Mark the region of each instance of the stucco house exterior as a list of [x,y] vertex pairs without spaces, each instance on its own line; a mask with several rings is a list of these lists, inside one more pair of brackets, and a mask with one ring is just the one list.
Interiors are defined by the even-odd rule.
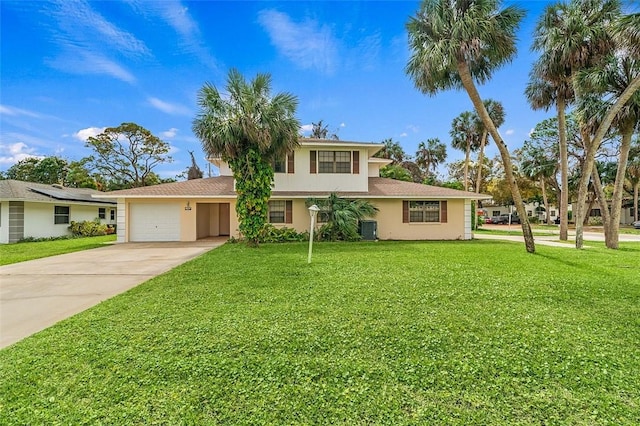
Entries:
[[103,224],[116,224],[116,204],[113,200],[92,198],[92,194],[100,194],[97,190],[82,188],[69,188],[58,185],[50,185],[14,180],[0,180],[0,243],[13,243],[27,237],[40,238],[57,237],[71,234],[68,228],[71,221],[92,221],[98,218]]
[[[293,228],[300,232],[309,230],[310,218],[305,201],[310,197],[323,198],[336,191],[342,197],[366,199],[380,210],[373,220],[377,221],[377,238],[400,240],[467,240],[472,238],[471,221],[471,200],[491,198],[485,195],[383,178],[379,177],[379,169],[391,161],[372,156],[385,145],[378,143],[372,143],[311,139],[301,139],[298,150],[274,164],[275,175],[274,185],[269,203],[269,222],[276,226]],[[219,159],[210,159],[220,172],[220,176],[98,194],[93,196],[99,199],[117,199],[117,233],[119,242],[152,241],[190,241],[213,236],[238,236],[238,221],[235,211],[236,197],[232,173],[227,163]]]

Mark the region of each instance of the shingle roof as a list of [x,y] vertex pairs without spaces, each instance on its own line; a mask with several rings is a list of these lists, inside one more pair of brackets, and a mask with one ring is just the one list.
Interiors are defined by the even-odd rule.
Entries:
[[116,191],[105,193],[100,193],[99,197],[119,198],[134,197],[150,198],[159,197],[235,197],[234,184],[234,179],[230,176],[219,176],[209,178],[197,179],[182,181]]
[[[191,180],[117,191],[106,193],[100,193],[99,197],[120,198],[134,197],[147,198],[167,198],[218,197],[231,198],[236,196],[233,184],[233,178],[228,175],[208,178]],[[446,198],[471,199],[490,199],[488,195],[478,194],[446,188],[401,181],[385,178],[369,178],[369,192],[336,191],[341,195],[348,197],[373,198]],[[288,197],[295,198],[318,197],[327,196],[331,191],[272,191],[272,197],[281,198]]]
[[22,201],[45,202],[50,202],[54,200],[96,204],[97,203],[115,204],[112,200],[91,198],[93,194],[104,194],[101,192],[93,189],[85,188],[70,188],[57,185],[42,184],[38,183],[15,180],[0,180],[0,199]]

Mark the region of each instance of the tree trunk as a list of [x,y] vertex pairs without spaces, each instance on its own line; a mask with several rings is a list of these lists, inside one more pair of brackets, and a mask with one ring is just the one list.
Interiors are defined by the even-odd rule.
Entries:
[[484,158],[484,150],[486,143],[487,138],[489,133],[485,129],[482,136],[481,143],[479,150],[478,159],[477,173],[476,188],[476,193],[480,193],[481,184],[482,180],[482,173]]
[[584,213],[584,205],[586,201],[589,180],[595,161],[595,155],[603,139],[610,127],[613,120],[618,113],[640,87],[640,76],[636,76],[631,82],[604,117],[593,139],[589,145],[585,146],[587,150],[585,158],[585,162],[579,184],[576,218],[576,248],[583,248],[583,234],[582,221]]
[[618,161],[618,165],[611,203],[611,212],[609,226],[610,236],[605,239],[607,248],[614,249],[619,249],[619,229],[625,178],[628,159],[634,127],[634,122],[631,126],[621,129],[622,139],[620,147],[620,151]]
[[600,177],[597,171],[596,167],[593,168],[592,174],[595,196],[597,197],[601,210],[601,216],[602,218],[605,242],[610,238],[610,218],[609,209],[606,200],[606,195],[603,188]]
[[639,220],[640,215],[639,215],[638,211],[638,207],[639,203],[638,203],[640,188],[640,181],[634,185],[633,203],[634,209],[634,222]]
[[566,128],[565,100],[561,97],[557,101],[558,128],[559,132],[559,145],[560,161],[561,183],[560,204],[559,208],[560,214],[560,240],[564,241],[568,240],[568,161],[568,154]]
[[468,192],[468,178],[469,171],[470,149],[470,142],[471,141],[467,140],[465,155],[464,174],[464,190]]
[[485,106],[476,88],[467,65],[464,61],[458,61],[457,67],[463,86],[467,92],[478,114],[491,135],[499,150],[502,158],[506,176],[517,211],[520,217],[526,251],[530,253],[535,253],[535,244],[531,228],[518,185],[513,174],[513,167],[510,154],[508,148],[502,139]]
[[[541,175],[540,180],[543,199],[543,203],[545,208],[545,215],[546,219],[545,221],[547,225],[551,225],[550,221],[549,208],[547,195],[546,188],[545,180],[544,176]],[[537,217],[537,213],[536,211],[536,215]]]

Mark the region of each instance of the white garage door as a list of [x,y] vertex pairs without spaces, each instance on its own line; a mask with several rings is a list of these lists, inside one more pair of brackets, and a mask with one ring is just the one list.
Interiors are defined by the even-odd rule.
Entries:
[[180,241],[180,204],[176,203],[168,204],[130,204],[130,212],[129,239],[134,242],[149,241]]

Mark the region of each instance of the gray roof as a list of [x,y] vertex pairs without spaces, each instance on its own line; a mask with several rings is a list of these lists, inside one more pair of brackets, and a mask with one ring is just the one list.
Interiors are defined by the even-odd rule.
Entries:
[[92,198],[92,194],[101,194],[101,192],[93,189],[85,188],[70,188],[57,185],[42,184],[38,183],[15,180],[0,180],[0,199],[14,201],[49,202],[58,202],[62,201],[91,204],[116,204],[113,200]]

